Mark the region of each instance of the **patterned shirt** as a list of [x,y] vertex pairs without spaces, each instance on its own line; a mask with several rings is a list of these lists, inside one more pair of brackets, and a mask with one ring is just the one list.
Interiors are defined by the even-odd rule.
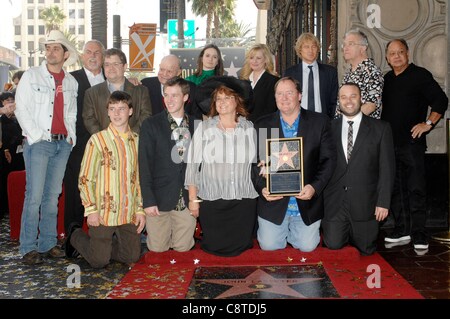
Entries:
[[[282,116],[280,114],[280,121],[283,132],[284,137],[287,138],[296,137],[297,135],[300,118],[300,113],[297,118],[291,126],[283,120]],[[295,196],[291,196],[289,200],[288,206],[286,212],[287,216],[294,216],[292,217],[300,216],[300,212],[298,207],[296,198]]]
[[145,215],[143,208],[139,180],[138,155],[138,135],[129,129],[127,138],[122,138],[119,132],[110,124],[108,128],[91,136],[87,144],[81,165],[79,180],[80,195],[85,211],[85,216],[99,212],[105,226],[117,226],[134,222],[136,214]]
[[[356,84],[360,87],[361,93],[361,99],[363,104],[369,102],[374,103],[377,109],[368,116],[378,119],[381,117],[382,105],[382,94],[384,83],[383,73],[379,67],[374,63],[373,59],[369,58],[360,63],[354,71],[348,70],[344,76],[341,85],[351,82]],[[335,117],[340,116],[340,107],[339,100],[338,98]]]

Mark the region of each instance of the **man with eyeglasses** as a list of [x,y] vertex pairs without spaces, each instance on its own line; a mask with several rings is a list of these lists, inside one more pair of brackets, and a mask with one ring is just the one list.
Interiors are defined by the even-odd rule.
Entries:
[[323,191],[332,175],[336,165],[336,146],[332,136],[329,117],[324,114],[300,108],[302,95],[300,82],[291,77],[283,77],[275,84],[275,95],[278,111],[260,118],[255,122],[260,150],[258,154],[259,159],[264,159],[266,155],[265,147],[266,143],[260,138],[283,138],[302,137],[304,186],[296,196],[281,196],[270,194],[266,186],[266,180],[264,168],[265,163],[260,160],[257,166],[253,167],[254,171],[252,175],[254,185],[259,195],[257,206],[258,220],[257,239],[262,250],[273,250],[284,249],[289,242],[294,248],[304,252],[314,251],[320,241],[320,226],[324,213]]
[[[147,87],[150,97],[152,105],[152,114],[155,115],[167,109],[164,99],[163,87],[169,79],[176,77],[181,77],[182,72],[181,63],[179,59],[176,55],[170,54],[164,57],[163,57],[160,63],[158,72],[156,77],[149,77],[142,79],[142,85]],[[190,89],[189,99],[186,102],[184,107],[187,114],[192,114],[193,101],[192,97],[194,96],[195,88],[195,84],[189,81]]]
[[87,90],[85,94],[82,117],[87,130],[91,135],[107,128],[110,122],[105,106],[111,93],[118,90],[126,92],[131,95],[133,102],[133,115],[129,121],[129,125],[134,132],[139,133],[142,122],[148,117],[152,115],[152,107],[148,91],[144,86],[140,85],[134,86],[125,76],[125,72],[128,66],[125,54],[120,49],[112,48],[105,51],[105,59],[103,65],[106,78],[105,82],[96,85]]
[[[427,215],[426,198],[425,157],[426,147],[426,135],[431,131],[447,109],[448,99],[445,93],[429,71],[412,63],[409,63],[409,50],[407,42],[403,39],[394,39],[386,45],[386,59],[392,70],[385,75],[385,87],[383,93],[383,108],[382,119],[390,123],[393,131],[396,163],[396,175],[391,208],[395,221],[395,227],[392,233],[384,238],[387,246],[402,245],[408,244],[412,240],[415,249],[424,250],[428,248],[428,234],[425,228]],[[428,116],[429,106],[431,110]]]
[[[360,87],[362,104],[360,109],[364,114],[380,120],[382,103],[382,93],[384,81],[382,71],[368,55],[368,39],[366,35],[359,30],[350,30],[345,35],[341,46],[344,59],[350,66],[343,78],[341,85],[348,83],[355,83]],[[337,102],[336,117],[340,115],[339,99]]]

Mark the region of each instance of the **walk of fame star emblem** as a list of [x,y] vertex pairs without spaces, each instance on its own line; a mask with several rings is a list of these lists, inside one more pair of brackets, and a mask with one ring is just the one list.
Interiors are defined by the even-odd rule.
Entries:
[[283,143],[283,144],[282,148],[280,152],[272,152],[272,155],[279,159],[278,160],[276,164],[276,168],[277,170],[285,164],[286,164],[291,168],[295,168],[292,158],[297,154],[298,154],[298,151],[289,151],[287,144],[288,143]]
[[185,298],[190,299],[225,299],[229,298],[238,299],[259,299],[290,298],[329,298],[340,297],[332,284],[324,269],[319,265],[281,266],[215,267],[201,267],[197,268]]

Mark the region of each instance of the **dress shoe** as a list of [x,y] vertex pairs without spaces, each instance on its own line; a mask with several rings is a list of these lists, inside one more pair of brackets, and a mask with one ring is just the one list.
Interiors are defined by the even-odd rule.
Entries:
[[68,232],[66,240],[64,244],[65,253],[67,258],[76,258],[79,256],[79,252],[71,245],[70,240],[75,230],[81,228],[81,226],[77,223],[73,223],[69,225]]
[[29,252],[22,257],[22,262],[28,265],[34,265],[43,263],[43,260],[41,256],[38,252],[34,250]]
[[55,246],[46,252],[42,253],[43,256],[50,258],[61,258],[65,256],[65,252],[59,247],[57,246]]

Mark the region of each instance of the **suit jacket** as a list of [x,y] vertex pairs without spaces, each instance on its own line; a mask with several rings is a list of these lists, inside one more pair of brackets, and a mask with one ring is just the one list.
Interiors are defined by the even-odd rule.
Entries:
[[[317,62],[319,70],[320,96],[322,108],[322,112],[328,115],[330,119],[334,118],[336,109],[338,90],[338,82],[337,69],[330,65],[324,64]],[[283,76],[290,76],[298,80],[302,86],[303,82],[303,74],[302,61],[286,70]]]
[[389,209],[395,176],[395,160],[392,134],[390,125],[386,122],[363,115],[360,127],[356,137],[350,161],[347,163],[341,139],[342,123],[342,117],[332,120],[332,132],[335,139],[337,151],[337,165],[333,175],[324,192],[325,206],[325,218],[331,218],[339,211],[339,207],[345,199],[348,199],[350,214],[354,221],[366,221],[373,220],[376,206]]
[[[171,159],[174,155],[178,160],[178,153],[175,147],[175,141],[172,137],[172,132],[167,117],[167,112],[163,111],[149,118],[144,121],[141,128],[139,148],[139,164],[140,182],[144,208],[152,206],[157,206],[160,211],[168,211],[173,210],[178,202],[180,191],[182,188],[186,206],[189,200],[187,191],[184,186],[186,166],[185,162],[177,163]],[[192,137],[194,130],[194,118],[189,115],[189,130]],[[185,152],[185,157],[187,156],[188,148]]]
[[[152,114],[155,115],[166,109],[163,103],[163,96],[161,93],[161,84],[159,81],[158,77],[148,77],[141,80],[143,86],[147,87],[149,95],[151,100],[152,110]],[[195,94],[195,89],[196,85],[192,82],[188,81],[190,88],[189,100],[185,104],[185,113],[193,115],[192,104],[194,99],[193,98]]]
[[77,138],[77,143],[73,149],[71,154],[74,153],[83,155],[86,144],[91,134],[87,130],[84,124],[82,115],[83,111],[83,105],[85,93],[91,86],[84,68],[80,69],[72,72],[71,73],[78,82],[77,110],[76,132]]
[[[334,140],[331,135],[330,122],[329,118],[323,114],[301,109],[300,114],[300,119],[297,136],[303,138],[303,171],[304,185],[310,184],[315,190],[315,194],[311,200],[305,201],[297,199],[297,203],[303,220],[306,225],[310,225],[323,217],[323,191],[333,173],[336,163],[336,150]],[[259,216],[275,224],[280,225],[285,217],[289,200],[289,196],[280,200],[267,202],[261,193],[263,188],[266,187],[266,179],[259,174],[260,169],[254,165],[252,172],[252,178],[255,188],[261,196],[258,199],[257,209]],[[283,138],[284,136],[281,126],[280,119],[280,114],[278,110],[277,112],[267,115],[259,119],[255,124],[258,134],[258,139],[265,138],[267,132],[267,138]],[[258,141],[260,158],[266,158],[265,141]],[[269,128],[276,128],[277,136],[273,136],[274,132]]]
[[261,116],[275,112],[277,109],[275,97],[275,90],[274,88],[276,83],[280,78],[265,71],[261,76],[256,85],[253,89],[253,95],[252,108],[248,110],[250,111],[249,120],[254,122]]
[[[82,115],[85,126],[87,130],[91,135],[107,128],[110,122],[107,112],[107,102],[111,94],[109,90],[107,80],[90,88],[85,93],[84,102]],[[148,93],[148,90],[142,85],[135,86],[125,78],[124,91],[130,94],[132,98],[133,109],[133,113],[129,120],[129,125],[134,132],[139,133],[142,122],[148,117],[152,115],[152,107]]]

